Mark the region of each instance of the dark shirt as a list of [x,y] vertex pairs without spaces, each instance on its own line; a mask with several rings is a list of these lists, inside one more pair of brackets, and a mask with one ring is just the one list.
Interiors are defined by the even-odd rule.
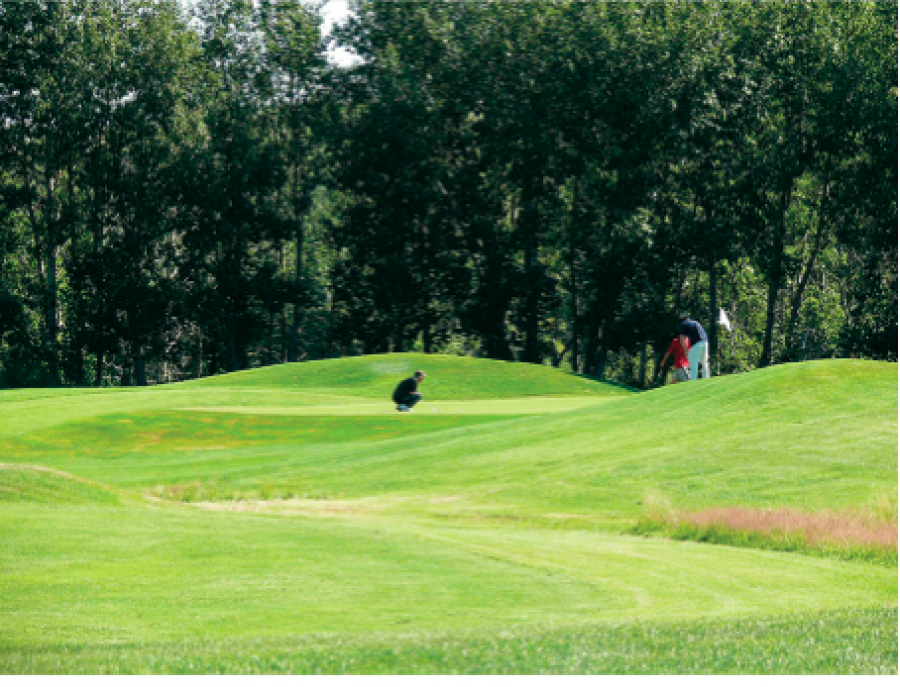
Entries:
[[692,347],[699,342],[707,340],[707,336],[705,331],[701,325],[696,321],[690,319],[686,319],[681,323],[679,333],[688,337],[691,348]]
[[411,378],[404,379],[397,387],[394,392],[392,397],[394,401],[398,403],[417,390],[418,386],[418,380],[414,377],[409,377]]

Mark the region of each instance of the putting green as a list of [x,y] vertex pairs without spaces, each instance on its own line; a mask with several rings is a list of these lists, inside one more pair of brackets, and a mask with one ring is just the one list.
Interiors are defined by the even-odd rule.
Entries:
[[[556,413],[580,409],[616,400],[617,397],[532,397],[528,398],[482,400],[459,402],[447,401],[423,402],[414,408],[412,415],[451,414],[474,415],[522,415]],[[387,403],[354,403],[292,406],[260,406],[256,405],[187,407],[179,409],[188,411],[258,415],[343,415],[349,416],[366,415],[398,415],[395,406]]]

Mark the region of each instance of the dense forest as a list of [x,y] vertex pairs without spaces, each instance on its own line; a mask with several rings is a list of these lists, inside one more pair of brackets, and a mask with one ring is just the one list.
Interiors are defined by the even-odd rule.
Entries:
[[[323,38],[318,7],[284,0],[60,2],[0,2],[0,387],[156,384],[283,362],[396,351],[450,353],[540,363],[644,387],[659,383],[659,361],[675,331],[678,312],[691,312],[709,332],[714,373],[725,374],[781,362],[838,356],[897,360],[897,2],[355,2],[351,19]],[[328,61],[334,46],[356,54],[349,66]],[[725,312],[731,328],[716,324]]]

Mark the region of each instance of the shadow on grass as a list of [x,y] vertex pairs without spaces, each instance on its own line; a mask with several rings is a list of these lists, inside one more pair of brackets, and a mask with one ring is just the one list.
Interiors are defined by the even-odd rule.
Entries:
[[586,374],[572,374],[572,376],[578,378],[601,384],[632,393],[640,393],[644,390],[627,385],[623,383],[607,380]]

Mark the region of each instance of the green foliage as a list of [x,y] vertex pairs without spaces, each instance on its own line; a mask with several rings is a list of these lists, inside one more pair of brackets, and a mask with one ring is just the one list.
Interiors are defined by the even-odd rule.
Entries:
[[[182,380],[285,362],[384,352],[460,353],[555,366],[643,388],[653,387],[679,311],[689,311],[706,326],[718,370],[743,371],[777,362],[844,356],[897,360],[897,9],[895,3],[657,2],[358,2],[352,18],[327,41],[357,56],[351,66],[329,64],[316,8],[296,2],[227,0],[0,3],[0,165],[0,383],[6,388],[39,385],[136,385]],[[718,308],[727,309],[736,331],[717,328]]]

